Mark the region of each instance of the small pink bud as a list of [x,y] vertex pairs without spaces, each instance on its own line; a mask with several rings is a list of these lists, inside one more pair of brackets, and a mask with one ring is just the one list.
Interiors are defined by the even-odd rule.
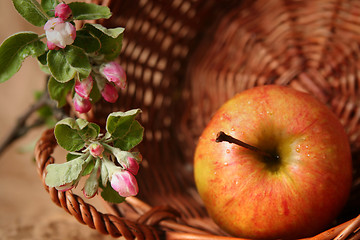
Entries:
[[55,8],[55,17],[58,17],[64,20],[68,19],[71,16],[72,12],[71,8],[69,7],[70,6],[64,3],[62,3],[58,4]]
[[101,93],[103,97],[106,101],[111,103],[115,103],[118,97],[118,93],[115,87],[111,84],[107,83]]
[[92,108],[91,103],[89,99],[87,99],[80,97],[76,92],[73,99],[73,101],[75,110],[80,113],[87,113]]
[[122,89],[126,88],[126,74],[124,69],[116,62],[112,61],[102,65],[100,68],[101,73],[104,75],[109,82],[113,82],[116,85]]
[[89,99],[90,94],[93,86],[93,79],[91,75],[90,74],[87,78],[82,80],[83,81],[76,80],[75,87],[75,91],[78,95],[82,97],[82,98]]
[[118,192],[120,196],[124,197],[128,197],[137,195],[138,191],[139,191],[137,182],[133,174],[132,175],[129,171],[119,170],[121,171],[117,171],[111,176],[111,180],[110,182],[113,189]]
[[56,49],[57,46],[53,43],[49,41],[47,41],[47,46],[49,50],[53,50]]
[[102,158],[102,155],[104,151],[104,149],[103,145],[102,145],[98,143],[92,143],[92,145],[91,143],[89,147],[90,153],[91,155],[95,157],[98,157]]
[[64,22],[61,18],[54,18],[49,20],[48,20],[44,27],[44,29],[46,32],[47,41],[52,43],[51,48],[54,45],[60,48],[65,48],[67,44],[68,45],[71,45],[74,41],[76,37],[76,30],[75,26],[68,22]]
[[54,188],[57,189],[59,191],[64,192],[73,188],[74,187],[73,183],[68,183],[61,185]]
[[139,164],[136,160],[135,158],[129,157],[127,159],[127,165],[126,163],[127,167],[126,165],[128,171],[132,173],[133,175],[137,175],[139,168]]

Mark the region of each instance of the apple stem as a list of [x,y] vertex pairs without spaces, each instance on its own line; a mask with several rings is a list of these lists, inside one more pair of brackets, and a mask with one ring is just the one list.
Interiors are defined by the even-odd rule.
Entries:
[[224,141],[235,144],[250,150],[255,152],[265,157],[278,160],[280,158],[278,155],[274,155],[264,151],[254,146],[248,144],[229,135],[228,135],[222,131],[220,131],[217,135],[216,142],[222,142]]

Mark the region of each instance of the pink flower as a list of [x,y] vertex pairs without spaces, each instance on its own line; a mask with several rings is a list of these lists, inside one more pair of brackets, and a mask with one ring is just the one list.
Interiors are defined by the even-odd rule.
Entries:
[[64,3],[62,3],[58,4],[55,8],[55,17],[58,17],[64,20],[68,19],[71,15],[72,14],[72,10],[70,9],[69,5],[68,5]]
[[115,103],[118,97],[118,93],[115,87],[111,84],[107,83],[104,88],[101,92],[101,93],[103,97],[106,101],[111,103]]
[[128,197],[137,195],[139,190],[137,182],[133,174],[128,171],[124,170],[119,170],[112,174],[110,182],[113,189],[118,192],[120,196],[124,197]]
[[128,171],[134,175],[137,175],[139,168],[139,164],[135,158],[129,157],[127,159],[126,168]]
[[93,85],[93,79],[90,74],[88,78],[81,80],[83,81],[76,80],[75,87],[75,91],[78,95],[82,97],[82,98],[89,99],[90,93],[92,89]]
[[55,18],[48,20],[44,27],[44,29],[46,32],[47,41],[51,43],[46,44],[51,47],[50,50],[53,50],[55,45],[56,46],[60,48],[65,48],[67,44],[68,45],[71,45],[74,41],[76,37],[76,30],[75,26],[68,22],[64,22],[64,20],[60,18]]
[[107,80],[114,83],[122,89],[124,89],[126,86],[126,75],[125,71],[118,63],[113,61],[114,62],[109,62],[105,64],[103,64],[100,68],[100,72],[104,75]]
[[57,188],[57,190],[62,192],[72,189],[74,187],[73,183],[67,183],[65,184],[64,184],[60,186],[55,187],[56,190]]
[[90,100],[88,99],[83,98],[76,93],[75,94],[73,100],[75,110],[80,113],[86,113],[92,108]]
[[91,143],[89,147],[90,153],[91,155],[95,157],[98,157],[102,158],[102,155],[104,151],[104,149],[103,145],[102,145],[98,143],[92,143],[92,145]]

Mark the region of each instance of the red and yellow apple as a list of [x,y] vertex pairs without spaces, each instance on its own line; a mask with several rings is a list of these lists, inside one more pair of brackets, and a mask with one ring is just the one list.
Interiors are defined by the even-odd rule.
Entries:
[[219,226],[232,235],[248,238],[263,239],[292,239],[311,236],[323,230],[336,218],[346,202],[350,191],[352,179],[352,165],[350,148],[348,138],[341,123],[328,107],[310,95],[284,86],[268,85],[243,91],[227,102],[217,111],[201,135],[195,152],[194,163],[195,184],[209,214]]

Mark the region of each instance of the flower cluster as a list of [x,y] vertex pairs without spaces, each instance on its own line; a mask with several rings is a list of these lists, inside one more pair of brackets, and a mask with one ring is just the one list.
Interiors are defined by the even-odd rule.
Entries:
[[[67,191],[77,186],[82,175],[87,168],[92,168],[90,175],[88,177],[82,190],[83,194],[86,198],[92,198],[98,193],[99,183],[103,182],[102,184],[106,186],[109,180],[112,188],[123,198],[137,195],[139,190],[136,178],[142,158],[139,152],[127,152],[111,146],[103,142],[99,141],[97,142],[89,143],[86,149],[80,154],[74,154],[77,158],[81,158],[84,163],[83,168],[84,170],[79,174],[77,179],[71,181],[55,187],[58,191]],[[54,168],[59,167],[59,165],[50,165],[47,170],[50,171],[50,177]]]
[[[45,182],[48,186],[53,187],[60,191],[66,191],[76,187],[83,176],[89,175],[82,190],[85,198],[92,198],[97,194],[99,187],[103,188],[102,195],[106,200],[107,191],[114,191],[123,198],[137,195],[139,190],[136,178],[142,158],[140,152],[131,152],[130,150],[142,140],[143,130],[139,124],[134,118],[141,110],[133,110],[126,112],[119,112],[110,114],[108,118],[107,124],[109,131],[104,135],[100,133],[100,128],[95,124],[82,119],[75,120],[70,118],[64,119],[57,123],[55,127],[55,136],[60,146],[71,152],[67,156],[68,162],[60,164],[51,164],[46,167],[47,173]],[[137,125],[139,130],[135,132],[133,136],[123,135],[119,135],[119,129],[124,127],[124,123],[129,129]],[[125,145],[122,140],[127,140]],[[127,144],[132,141],[132,145]],[[115,124],[120,122],[122,124]],[[72,136],[69,136],[71,132]]]
[[[71,95],[75,110],[81,113],[85,113],[89,111],[94,103],[102,98],[112,104],[118,100],[118,90],[126,88],[127,82],[125,71],[116,60],[121,52],[124,28],[120,27],[112,28],[107,28],[99,24],[86,22],[77,31],[74,20],[88,20],[107,19],[111,17],[111,12],[108,7],[90,3],[72,1],[68,4],[59,1],[45,0],[40,2],[33,0],[12,0],[15,8],[22,17],[30,23],[45,30],[45,34],[39,35],[35,32],[27,31],[14,34],[5,40],[0,47],[0,60],[2,64],[0,70],[0,83],[7,81],[19,70],[25,58],[32,56],[38,60],[40,68],[49,75],[47,90],[51,99],[56,102],[58,108],[65,106]],[[101,196],[107,201],[120,203],[125,197],[137,195],[139,189],[135,178],[139,169],[139,165],[142,160],[140,153],[130,151],[143,140],[143,128],[135,119],[136,115],[140,113],[140,108],[128,111],[112,113],[108,116],[105,135],[100,133],[100,126],[80,118],[76,119],[68,118],[59,121],[55,126],[54,132],[58,145],[68,151],[67,162],[50,164],[46,167],[47,172],[45,183],[50,187],[54,187],[62,192],[77,186],[82,176],[88,176],[83,189],[84,195],[88,198],[93,197],[101,187]]]
[[[95,79],[97,86],[100,90],[102,96],[106,101],[111,103],[115,103],[118,98],[118,92],[117,88],[125,89],[127,84],[126,79],[126,74],[123,68],[115,61],[112,61],[101,64],[100,67],[94,66],[93,71],[94,78],[93,78],[91,74],[86,78],[81,80],[77,79],[75,83],[75,93],[73,99],[74,106],[75,110],[80,113],[84,113],[88,112],[91,108],[90,94],[93,88],[94,80]],[[99,68],[99,74],[95,72]]]
[[[73,95],[73,104],[76,111],[80,113],[85,113],[91,110],[92,105],[90,96],[95,80],[96,86],[99,89],[102,96],[107,102],[114,103],[118,100],[118,89],[126,89],[126,75],[124,70],[117,62],[113,61],[107,62],[97,55],[93,59],[90,54],[88,57],[92,63],[92,72],[85,78],[75,77],[75,92]],[[76,36],[76,29],[74,25],[71,21],[72,13],[71,7],[63,2],[55,6],[55,17],[48,20],[44,26],[44,29],[46,33],[47,43],[48,50],[53,50],[64,49],[66,46],[74,43]]]

